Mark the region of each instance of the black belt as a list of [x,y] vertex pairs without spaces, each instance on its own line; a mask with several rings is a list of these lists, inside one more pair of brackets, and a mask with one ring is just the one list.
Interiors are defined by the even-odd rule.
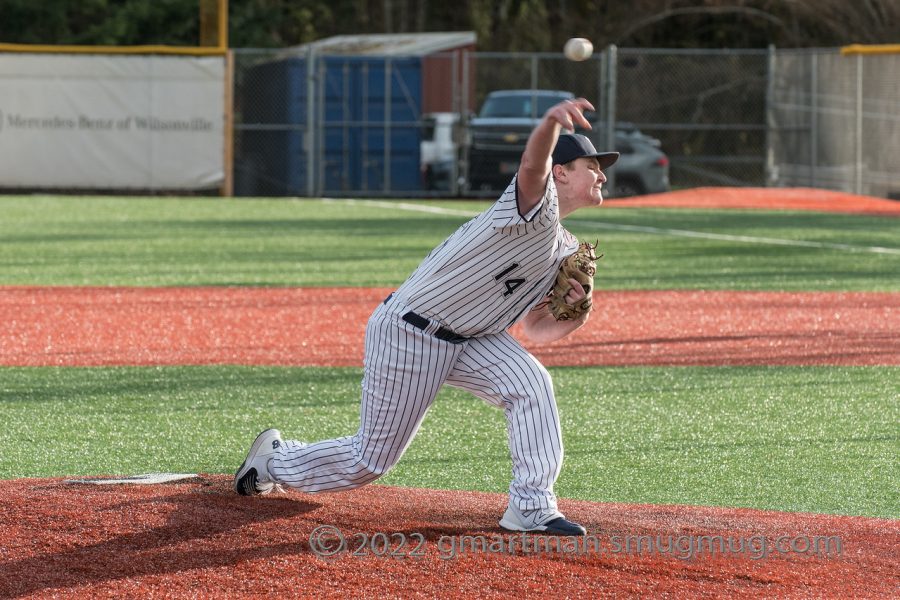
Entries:
[[[450,343],[457,344],[467,341],[470,338],[458,334],[442,326],[434,333],[434,337]],[[422,330],[426,330],[430,324],[429,319],[410,311],[401,316],[403,320]],[[384,301],[385,305],[389,302],[393,294],[390,294]]]

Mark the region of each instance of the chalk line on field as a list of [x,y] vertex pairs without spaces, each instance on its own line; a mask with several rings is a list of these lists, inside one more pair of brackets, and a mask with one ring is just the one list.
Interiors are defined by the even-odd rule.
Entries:
[[356,206],[377,206],[391,209],[406,210],[426,213],[468,217],[470,218],[476,216],[478,212],[416,204],[407,202],[394,202],[374,200],[342,199],[324,198],[321,200],[326,203],[343,203]]
[[581,221],[575,220],[580,226],[614,230],[627,231],[655,234],[741,242],[760,244],[777,245],[826,249],[834,249],[853,252],[867,252],[893,254],[900,254],[900,249],[875,246],[858,246],[847,244],[763,237],[711,233],[688,230],[627,225],[590,221]]
[[[892,248],[877,246],[860,246],[847,244],[740,235],[722,234],[689,230],[620,224],[589,220],[569,219],[570,223],[577,223],[580,227],[610,230],[707,239],[758,244],[829,249],[851,252],[866,252],[884,254],[900,254],[900,248]],[[375,206],[392,209],[466,217],[470,218],[476,216],[477,212],[403,202],[396,202],[373,200],[341,199],[323,198],[322,201],[328,203],[343,203],[356,206]]]

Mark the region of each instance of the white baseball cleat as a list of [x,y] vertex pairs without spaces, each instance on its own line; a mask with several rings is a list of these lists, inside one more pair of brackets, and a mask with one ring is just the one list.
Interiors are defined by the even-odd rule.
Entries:
[[274,490],[283,491],[268,471],[268,463],[274,456],[280,454],[284,445],[280,432],[276,429],[269,429],[260,433],[254,441],[246,458],[236,473],[234,478],[233,489],[240,495],[250,496],[267,494]]
[[562,514],[555,510],[528,510],[524,511],[516,509],[510,504],[499,523],[502,528],[510,531],[543,533],[547,535],[572,536],[586,536],[586,529],[581,525],[567,520]]

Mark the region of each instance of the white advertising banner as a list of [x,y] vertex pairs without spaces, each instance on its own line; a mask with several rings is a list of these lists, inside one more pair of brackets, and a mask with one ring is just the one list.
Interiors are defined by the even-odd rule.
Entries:
[[169,190],[215,188],[224,181],[225,57],[28,54],[0,53],[0,187]]

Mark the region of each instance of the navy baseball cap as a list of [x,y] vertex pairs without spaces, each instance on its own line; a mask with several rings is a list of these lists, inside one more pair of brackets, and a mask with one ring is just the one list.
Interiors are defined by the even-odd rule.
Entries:
[[567,163],[582,157],[594,157],[598,159],[601,169],[605,169],[611,166],[619,159],[619,152],[597,152],[589,138],[580,134],[561,134],[553,151],[552,156],[552,161],[554,165]]

